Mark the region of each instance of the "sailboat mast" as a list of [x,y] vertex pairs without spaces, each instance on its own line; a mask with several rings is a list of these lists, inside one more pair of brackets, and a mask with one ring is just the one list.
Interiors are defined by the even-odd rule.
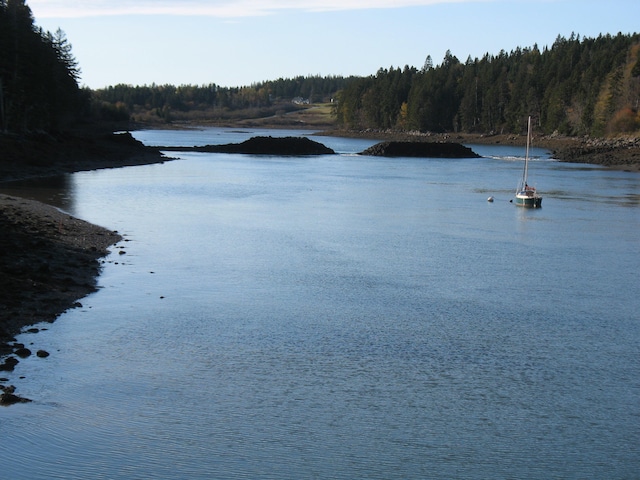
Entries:
[[528,167],[531,139],[531,115],[528,118],[527,134],[526,149],[523,173],[522,178],[515,196],[515,201],[516,205],[527,207],[537,208],[541,208],[542,197],[537,192],[535,188],[527,186],[528,176]]
[[526,144],[525,163],[523,176],[522,183],[522,188],[524,189],[527,183],[528,173],[529,148],[530,148],[531,125],[531,118],[529,115],[528,119],[528,123],[527,140]]

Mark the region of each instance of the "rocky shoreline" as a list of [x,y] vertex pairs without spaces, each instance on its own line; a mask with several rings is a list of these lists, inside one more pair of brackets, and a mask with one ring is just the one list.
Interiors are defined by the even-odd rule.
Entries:
[[[14,387],[1,385],[6,380],[1,373],[12,371],[19,360],[32,354],[28,346],[17,342],[14,336],[26,327],[45,322],[53,322],[63,311],[80,306],[78,299],[96,291],[96,279],[100,270],[99,259],[107,254],[109,248],[121,240],[119,234],[72,217],[53,207],[34,201],[4,195],[0,195],[0,305],[0,370],[0,406],[24,400],[14,394]],[[37,356],[45,358],[48,352],[38,351]]]
[[[640,172],[640,138],[634,136],[611,138],[568,137],[559,135],[533,135],[532,140],[532,146],[547,149],[552,152],[552,156],[559,161],[570,163],[582,163],[602,166],[609,168],[636,172]],[[320,134],[327,136],[339,136],[353,138],[365,138],[389,141],[412,142],[453,142],[468,145],[498,145],[525,146],[526,142],[526,135],[502,134],[469,134],[457,133],[443,134],[370,130],[358,131],[330,130]]]
[[[12,371],[20,359],[31,355],[46,358],[49,353],[42,350],[31,352],[31,346],[16,342],[15,336],[27,327],[32,327],[29,331],[38,331],[31,326],[44,322],[53,322],[63,311],[80,306],[78,300],[95,291],[102,258],[108,253],[108,249],[121,240],[119,233],[80,220],[42,203],[0,194],[0,406],[28,401],[15,393],[15,386],[6,384],[8,380],[3,373]],[[40,135],[25,137],[0,135],[0,181],[5,181],[62,174],[78,171],[156,163],[166,160],[158,150],[145,147],[129,134],[74,134],[60,136]]]
[[0,134],[0,182],[33,177],[42,177],[82,171],[157,163],[167,160],[157,148],[147,147],[135,139],[129,132],[115,133],[76,132],[56,135],[41,133],[22,136],[5,134]]
[[564,162],[575,163],[584,163],[600,165],[611,168],[640,172],[640,138],[618,138],[613,140],[593,139],[586,139],[577,145],[561,147],[554,151],[554,157]]

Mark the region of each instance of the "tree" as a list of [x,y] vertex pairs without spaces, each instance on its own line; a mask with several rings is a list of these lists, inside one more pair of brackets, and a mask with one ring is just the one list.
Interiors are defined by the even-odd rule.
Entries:
[[72,46],[69,42],[64,31],[59,28],[53,35],[49,34],[47,35],[51,42],[52,46],[62,70],[69,77],[75,82],[77,83],[80,78],[81,71],[75,58],[72,52]]
[[81,111],[84,97],[77,86],[79,71],[76,61],[71,53],[71,47],[61,29],[53,35],[35,26],[32,12],[23,0],[0,1],[0,63],[1,105],[2,129],[22,132],[35,129],[54,130],[67,123]]
[[431,55],[427,55],[425,62],[423,66],[422,71],[423,73],[433,69],[433,61]]

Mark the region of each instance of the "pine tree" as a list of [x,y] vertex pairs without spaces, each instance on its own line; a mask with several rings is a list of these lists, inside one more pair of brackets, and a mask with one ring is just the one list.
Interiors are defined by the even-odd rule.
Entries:
[[73,119],[80,110],[83,98],[77,84],[80,71],[71,51],[71,46],[61,30],[52,35],[35,26],[32,12],[23,0],[0,1],[0,112],[2,130],[24,132],[37,129],[48,130],[55,130]]

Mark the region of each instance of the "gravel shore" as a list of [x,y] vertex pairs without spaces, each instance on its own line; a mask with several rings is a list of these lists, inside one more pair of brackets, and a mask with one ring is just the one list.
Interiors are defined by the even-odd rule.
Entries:
[[[80,306],[78,300],[95,291],[102,258],[108,253],[108,249],[122,239],[118,233],[75,218],[53,207],[38,202],[0,194],[0,406],[27,401],[14,393],[16,387],[6,384],[3,372],[12,371],[21,358],[34,354],[45,358],[49,352],[31,352],[28,347],[16,342],[15,335],[36,324],[43,322],[53,322],[63,311]],[[0,134],[0,181],[39,177],[86,170],[156,163],[166,160],[158,150],[145,147],[128,134],[86,134],[54,137],[46,135],[26,138]]]
[[[51,322],[67,309],[79,306],[78,300],[96,290],[96,281],[100,268],[99,259],[107,254],[109,248],[122,239],[119,234],[70,216],[52,207],[33,201],[0,194],[0,282],[0,383],[2,379],[2,372],[11,371],[18,362],[18,357],[28,356],[32,353],[25,345],[16,343],[14,335],[26,327],[43,322]],[[13,393],[14,388],[1,385],[0,405],[23,400]],[[47,356],[48,352],[37,352],[38,356]]]

